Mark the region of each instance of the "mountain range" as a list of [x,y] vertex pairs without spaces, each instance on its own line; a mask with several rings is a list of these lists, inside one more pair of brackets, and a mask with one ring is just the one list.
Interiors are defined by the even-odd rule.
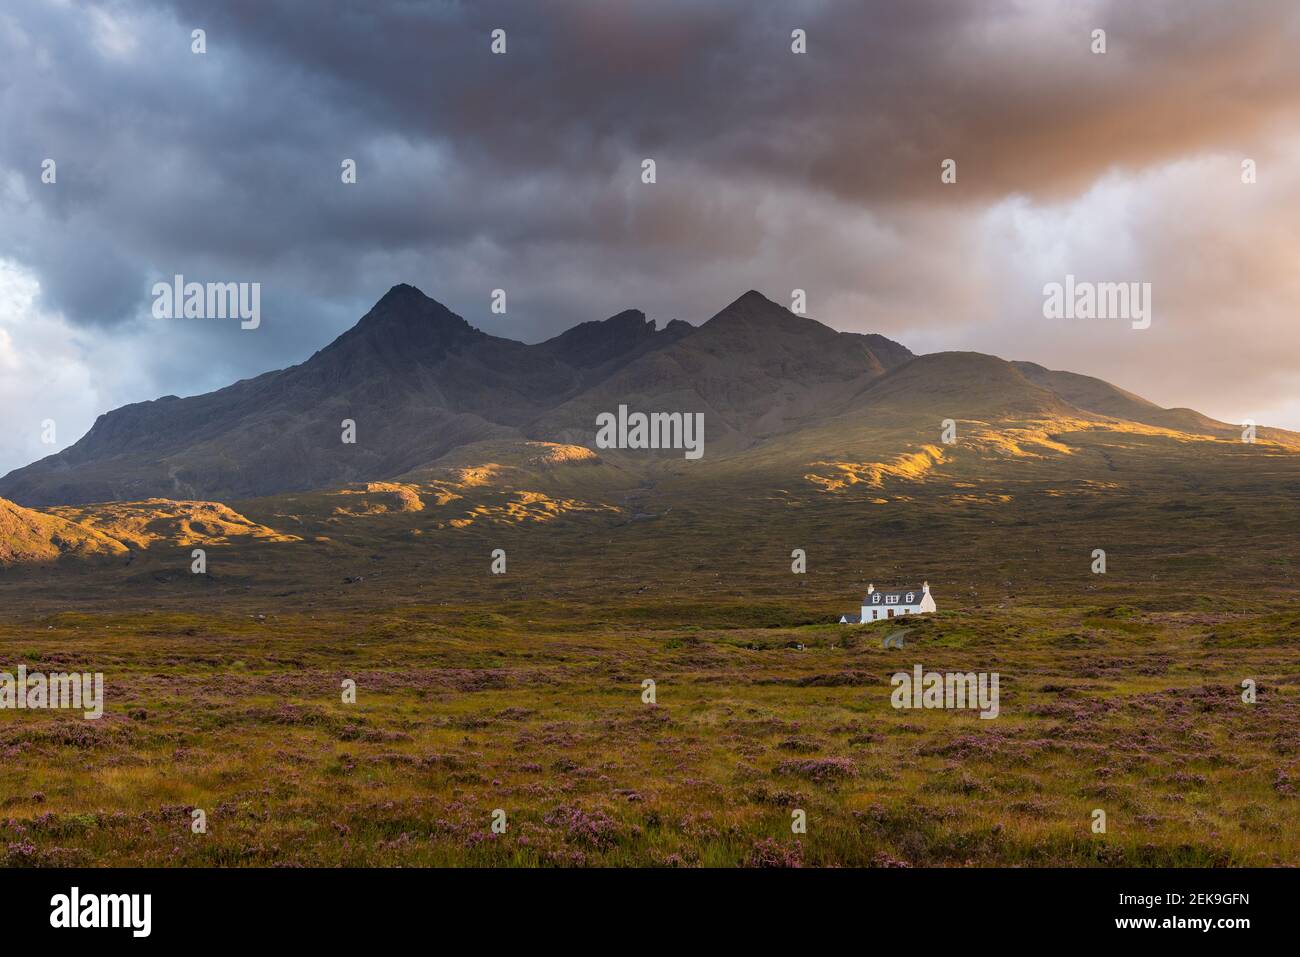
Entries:
[[[707,457],[716,460],[788,444],[804,449],[859,428],[917,429],[917,440],[937,443],[943,418],[988,424],[1004,420],[1127,423],[1220,439],[1239,439],[1240,429],[1185,409],[1166,409],[1098,379],[975,353],[916,354],[883,336],[840,332],[785,308],[750,290],[698,327],[676,319],[661,329],[635,309],[576,326],[551,339],[531,345],[483,333],[410,284],[391,288],[356,325],[299,365],[244,380],[214,392],[186,398],[169,396],[108,411],[76,444],[0,478],[0,495],[22,506],[41,507],[159,498],[228,501],[389,479],[442,463],[478,443],[540,441],[592,448],[597,414],[617,410],[704,412]],[[1289,447],[1300,447],[1294,434],[1262,428],[1259,433]],[[355,422],[356,442],[342,442],[343,420]],[[628,465],[636,456],[602,450],[600,456]]]

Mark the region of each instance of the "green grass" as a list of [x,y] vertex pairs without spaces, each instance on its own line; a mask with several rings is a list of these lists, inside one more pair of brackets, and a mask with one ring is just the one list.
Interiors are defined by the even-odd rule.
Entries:
[[[98,723],[56,712],[0,711],[0,860],[9,865],[717,865],[1300,865],[1300,610],[1296,590],[1300,545],[1295,458],[1258,460],[1188,442],[1151,456],[1131,437],[1088,466],[1033,460],[957,465],[921,480],[824,494],[777,462],[729,473],[727,483],[687,481],[672,462],[637,506],[662,518],[631,523],[607,512],[449,529],[437,511],[340,521],[299,508],[301,542],[212,547],[206,581],[188,575],[188,548],[153,547],[133,561],[10,568],[0,574],[0,669],[104,671],[107,713]],[[920,662],[927,670],[999,672],[1001,717],[985,722],[971,712],[893,710],[889,676]],[[856,606],[866,585],[914,584],[929,578],[941,613],[930,618],[849,628],[829,623]],[[283,501],[236,503],[252,519],[276,527]],[[594,484],[569,495],[617,504],[622,490]],[[489,552],[507,549],[509,574],[489,575]],[[808,550],[808,574],[790,574],[790,551]],[[1092,548],[1107,549],[1108,574],[1090,573]],[[895,626],[907,629],[903,650],[880,647]],[[209,833],[191,834],[189,811],[205,810]],[[340,702],[342,679],[357,681],[357,704]],[[1243,678],[1258,682],[1257,704],[1240,700]],[[791,834],[792,810],[807,812],[807,834]],[[1108,833],[1091,833],[1093,809],[1106,810]],[[642,703],[642,679],[656,681],[657,705]],[[507,811],[506,834],[490,831],[493,809]]]

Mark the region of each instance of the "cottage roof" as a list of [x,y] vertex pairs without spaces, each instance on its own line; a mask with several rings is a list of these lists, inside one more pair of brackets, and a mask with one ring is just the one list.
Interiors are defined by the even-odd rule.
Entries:
[[868,604],[873,605],[898,604],[911,605],[920,603],[926,590],[922,587],[886,591],[874,590],[868,593],[863,600],[864,605]]

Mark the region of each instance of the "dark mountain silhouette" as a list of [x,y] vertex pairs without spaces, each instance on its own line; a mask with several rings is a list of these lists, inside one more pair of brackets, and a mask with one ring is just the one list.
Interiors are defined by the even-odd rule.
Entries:
[[[634,309],[601,321],[583,323],[543,343],[529,345],[485,334],[411,285],[396,285],[351,329],[300,365],[245,380],[209,394],[132,404],[102,415],[80,442],[0,478],[0,495],[26,507],[163,497],[225,501],[399,476],[434,461],[459,447],[488,440],[536,439],[592,446],[596,415],[625,404],[634,410],[704,412],[711,456],[725,456],[825,422],[852,423],[887,414],[966,415],[1089,413],[1191,431],[1216,432],[1232,429],[1187,410],[1166,410],[1096,379],[971,353],[946,353],[919,357],[883,336],[843,333],[791,312],[751,290],[698,327],[675,320],[661,330]],[[356,443],[340,441],[345,418],[356,422]]]

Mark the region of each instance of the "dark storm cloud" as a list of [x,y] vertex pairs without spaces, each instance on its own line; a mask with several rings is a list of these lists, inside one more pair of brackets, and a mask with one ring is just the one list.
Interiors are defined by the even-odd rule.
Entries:
[[[1257,0],[1231,5],[1203,0],[1172,2],[1049,3],[943,0],[832,4],[550,2],[545,4],[395,5],[366,18],[313,16],[305,4],[235,4],[210,13],[200,0],[173,3],[184,22],[210,22],[258,51],[260,62],[297,65],[320,80],[321,89],[395,126],[449,141],[487,177],[567,167],[580,179],[614,176],[627,155],[688,153],[696,163],[834,191],[849,200],[894,200],[903,195],[933,195],[936,158],[959,155],[976,172],[965,192],[980,196],[1077,188],[1112,165],[1144,165],[1211,141],[1241,136],[1296,110],[1298,16],[1293,5]],[[485,37],[497,26],[508,29],[513,44],[507,58],[490,56]],[[788,35],[794,25],[809,31],[811,56],[791,58]],[[1099,58],[1088,47],[1095,26],[1109,31],[1110,51]]]
[[[630,306],[697,322],[750,286],[784,299],[795,285],[809,290],[813,314],[842,328],[885,331],[935,347],[958,340],[1004,354],[1023,338],[989,321],[1000,306],[1029,307],[1040,277],[1024,269],[999,203],[1067,207],[1108,177],[1131,176],[1217,151],[1271,155],[1296,127],[1300,19],[1291,3],[1190,0],[1088,2],[695,2],[343,3],[180,0],[56,3],[23,0],[0,11],[0,255],[40,281],[40,303],[92,337],[147,336],[134,398],[195,391],[302,359],[352,323],[393,282],[413,282],[490,332],[533,340]],[[189,278],[262,282],[264,327],[251,335],[223,325],[146,324],[151,283],[180,272]],[[1179,228],[1176,210],[1150,208],[1136,232],[1156,246]],[[1223,321],[1217,312],[1187,305],[1186,331]],[[489,291],[503,286],[511,297],[507,317],[488,313]],[[58,186],[39,184],[40,161],[59,160]],[[939,184],[939,162],[958,160],[958,185]],[[343,157],[358,161],[358,185],[338,182]],[[640,185],[641,158],[657,160],[659,183]],[[488,33],[505,28],[509,53],[492,56]],[[790,53],[792,28],[807,30],[809,53]],[[1090,53],[1090,32],[1107,30],[1108,53]],[[207,54],[190,53],[192,29],[206,30]],[[1176,269],[1134,254],[1131,269]],[[1231,276],[1199,296],[1234,295]],[[1107,344],[1086,371],[1106,373]]]
[[[952,155],[961,165],[960,200],[1081,188],[1111,165],[1153,163],[1202,142],[1237,137],[1293,108],[1300,58],[1285,58],[1296,21],[1283,4],[1237,3],[1229,16],[1210,3],[1112,4],[1095,7],[943,2],[759,5],[744,3],[349,4],[330,11],[316,3],[175,1],[25,9],[19,23],[48,54],[47,68],[14,82],[16,95],[50,84],[25,107],[9,102],[18,136],[6,149],[7,166],[56,152],[65,158],[64,188],[37,192],[54,233],[38,254],[51,303],[77,323],[121,320],[143,280],[189,254],[220,260],[238,274],[314,259],[324,292],[336,295],[363,252],[545,243],[587,248],[671,246],[745,255],[749,222],[731,220],[753,202],[707,202],[717,180],[749,180],[753,190],[821,190],[866,207],[937,199],[937,162]],[[90,9],[103,9],[137,45],[123,56],[94,52]],[[642,155],[663,163],[667,197],[652,208],[629,190]],[[338,161],[348,155],[361,163],[361,189],[339,190]],[[1113,34],[1104,59],[1088,52],[1088,31],[1099,23]],[[796,24],[810,33],[811,55],[791,56],[788,32]],[[510,53],[493,57],[486,38],[497,25],[509,32]],[[187,34],[196,26],[208,31],[208,54],[192,56]],[[138,278],[122,267],[123,249],[144,262]]]

